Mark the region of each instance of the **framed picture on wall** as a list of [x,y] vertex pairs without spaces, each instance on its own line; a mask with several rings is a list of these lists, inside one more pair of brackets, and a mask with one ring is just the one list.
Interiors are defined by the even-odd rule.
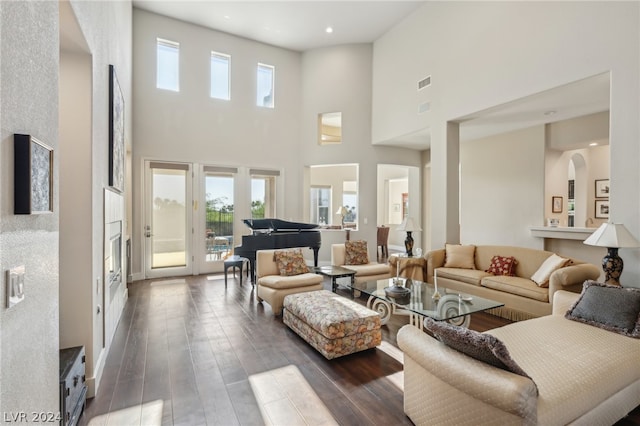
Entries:
[[563,209],[563,197],[559,196],[553,196],[552,199],[552,213],[562,213]]
[[30,135],[22,134],[14,134],[14,214],[25,214],[48,213],[53,212],[53,149]]
[[595,200],[595,218],[598,219],[608,219],[609,217],[609,200]]
[[115,68],[113,65],[109,65],[109,186],[120,192],[124,191],[125,144],[124,139],[124,100],[120,86],[117,79]]
[[601,179],[599,180],[595,180],[595,198],[607,198],[609,197],[610,187],[610,180],[608,179]]

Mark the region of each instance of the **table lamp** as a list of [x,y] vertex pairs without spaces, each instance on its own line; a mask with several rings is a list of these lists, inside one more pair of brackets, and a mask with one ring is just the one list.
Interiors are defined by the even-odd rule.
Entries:
[[421,231],[421,228],[415,224],[413,218],[406,217],[401,224],[396,230],[402,231],[406,231],[407,235],[405,240],[405,244],[406,252],[407,256],[412,257],[413,255],[413,249],[414,241],[411,234],[414,231]]
[[584,241],[584,244],[602,247],[606,247],[608,251],[602,262],[603,271],[605,272],[606,284],[621,286],[619,280],[623,269],[623,260],[618,255],[618,248],[629,248],[640,247],[640,242],[632,236],[623,224],[616,224],[608,222],[603,224],[590,236]]

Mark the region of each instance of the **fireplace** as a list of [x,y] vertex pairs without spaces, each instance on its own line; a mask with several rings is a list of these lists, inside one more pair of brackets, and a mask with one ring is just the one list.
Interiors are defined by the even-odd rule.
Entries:
[[109,289],[110,301],[114,296],[122,280],[122,221],[116,221],[105,224],[105,240],[106,244],[105,251],[105,277],[107,288]]

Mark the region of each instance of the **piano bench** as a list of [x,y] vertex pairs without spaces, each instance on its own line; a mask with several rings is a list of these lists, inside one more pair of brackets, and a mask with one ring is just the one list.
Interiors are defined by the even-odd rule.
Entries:
[[250,262],[247,258],[235,255],[233,255],[224,260],[224,269],[225,289],[227,286],[227,274],[229,267],[233,268],[234,278],[235,276],[235,269],[239,267],[240,282],[240,286],[242,286],[242,273],[244,264]]

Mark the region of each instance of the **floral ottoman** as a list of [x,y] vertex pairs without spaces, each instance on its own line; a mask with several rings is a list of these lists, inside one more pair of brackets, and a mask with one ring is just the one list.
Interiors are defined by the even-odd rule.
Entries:
[[328,359],[331,359],[378,346],[381,342],[381,323],[379,314],[353,301],[326,290],[313,291],[288,295],[284,299],[283,322]]

